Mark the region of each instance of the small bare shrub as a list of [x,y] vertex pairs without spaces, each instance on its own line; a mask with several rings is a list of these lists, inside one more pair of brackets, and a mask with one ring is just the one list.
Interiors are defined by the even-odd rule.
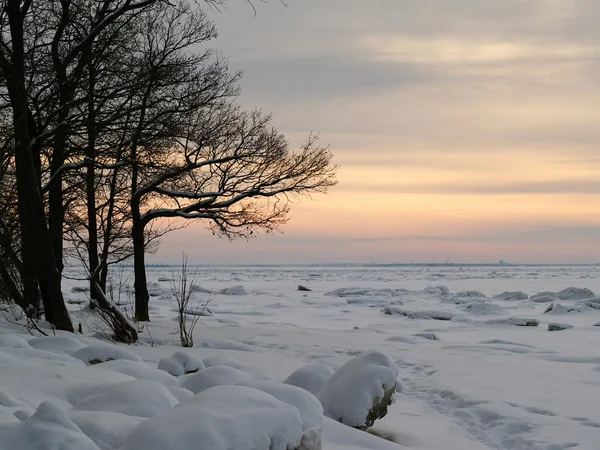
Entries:
[[191,272],[188,263],[188,258],[186,254],[182,254],[182,263],[179,272],[173,274],[172,280],[169,281],[171,288],[172,295],[171,302],[177,313],[180,340],[182,347],[192,347],[194,330],[201,316],[205,314],[210,298],[204,304],[200,303],[193,305],[192,302],[194,295],[198,290],[195,284],[197,272]]

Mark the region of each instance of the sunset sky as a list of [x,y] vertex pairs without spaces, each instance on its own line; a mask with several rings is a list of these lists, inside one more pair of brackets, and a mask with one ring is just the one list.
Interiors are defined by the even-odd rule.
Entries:
[[227,10],[210,13],[221,34],[213,44],[229,57],[232,69],[244,69],[242,103],[247,108],[258,107],[274,114],[274,124],[297,147],[311,130],[320,131],[322,144],[329,144],[340,167],[337,186],[327,195],[319,195],[292,208],[291,221],[282,228],[283,234],[233,242],[213,237],[200,222],[164,238],[161,249],[150,261],[175,262],[183,249],[194,263],[407,262],[411,261],[496,262],[600,262],[600,0],[287,0],[287,8],[276,1],[255,3],[257,14],[242,0],[230,0]]

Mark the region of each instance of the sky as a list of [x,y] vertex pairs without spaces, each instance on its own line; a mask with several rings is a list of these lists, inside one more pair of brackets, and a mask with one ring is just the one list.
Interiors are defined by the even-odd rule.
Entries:
[[150,262],[174,262],[185,251],[192,262],[204,264],[305,263],[498,262],[600,262],[600,2],[596,0],[317,0],[255,1],[256,15],[245,0],[230,0],[226,10],[208,12],[220,32],[213,44],[229,59],[232,70],[243,69],[241,104],[248,109],[259,108],[273,114],[273,124],[297,148],[311,131],[319,131],[322,145],[329,144],[339,168],[338,184],[327,193],[293,205],[289,221],[278,234],[231,242],[213,236],[200,222],[166,236],[158,253],[150,258]]

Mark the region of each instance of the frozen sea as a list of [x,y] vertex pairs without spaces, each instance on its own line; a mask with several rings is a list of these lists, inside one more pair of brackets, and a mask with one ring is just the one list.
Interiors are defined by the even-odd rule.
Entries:
[[[375,438],[363,441],[329,427],[324,428],[324,450],[409,448],[435,450],[533,450],[600,450],[600,297],[600,266],[508,266],[420,267],[367,265],[363,266],[285,266],[195,267],[198,305],[207,303],[211,314],[200,318],[191,352],[200,357],[226,354],[244,363],[262,367],[281,381],[297,368],[310,363],[324,363],[336,369],[356,355],[374,348],[388,353],[399,366],[402,389],[385,418],[375,423],[376,432],[395,443]],[[127,347],[153,368],[158,360],[178,349],[170,282],[176,275],[177,267],[148,267],[152,322],[144,329],[141,345]],[[86,283],[66,279],[64,288],[74,320],[81,323],[86,334],[93,334],[94,328],[85,302],[87,294],[76,289]],[[26,389],[11,377],[3,389],[17,392],[32,405],[48,393]],[[122,273],[121,305],[126,308],[131,296],[132,281],[127,267]],[[68,274],[73,279],[84,273],[73,267]],[[298,290],[299,284],[310,290]]]

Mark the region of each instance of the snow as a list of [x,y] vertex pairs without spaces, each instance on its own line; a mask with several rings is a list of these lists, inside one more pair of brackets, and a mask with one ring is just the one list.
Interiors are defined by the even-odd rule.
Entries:
[[125,441],[120,450],[176,450],[193,448],[201,442],[203,450],[284,450],[298,448],[302,435],[302,423],[299,411],[294,407],[258,390],[240,386],[218,386],[206,390],[168,413],[143,422]]
[[[398,450],[404,448],[431,450],[597,450],[600,439],[600,415],[596,399],[600,397],[600,300],[600,271],[592,267],[455,267],[299,266],[267,267],[198,267],[197,282],[214,294],[211,301],[212,316],[201,317],[194,336],[197,347],[182,349],[178,342],[168,283],[158,283],[158,278],[173,278],[172,268],[148,268],[148,279],[152,283],[151,322],[144,327],[139,345],[115,345],[90,335],[92,326],[84,326],[84,335],[54,332],[44,323],[39,324],[50,336],[46,336],[0,319],[0,450],[110,450],[194,448],[201,439],[210,438],[217,447],[268,449],[272,439],[289,443],[291,449],[299,443],[322,440],[323,450]],[[353,383],[375,396],[387,381],[397,380],[402,384],[384,418],[377,420],[369,433],[348,427],[326,416],[319,417],[311,392],[327,403],[327,393],[348,403],[343,412],[352,411],[360,396],[345,391]],[[64,291],[85,285],[83,269],[69,268]],[[68,305],[75,323],[91,324],[94,320],[87,307]],[[376,348],[375,359],[362,362],[352,378],[342,366]],[[225,295],[218,292],[243,284],[246,295]],[[385,308],[400,308],[413,316],[382,314]],[[430,320],[431,314],[443,312],[452,320]],[[298,284],[311,287],[311,292],[297,291]],[[548,333],[556,324],[563,330]],[[368,395],[359,409],[364,413]],[[536,321],[538,326],[517,326]],[[383,379],[379,389],[373,380]]]
[[317,363],[313,363],[302,367],[293,372],[289,377],[285,379],[284,383],[296,386],[302,388],[315,395],[319,392],[335,372],[333,368],[325,364]]

